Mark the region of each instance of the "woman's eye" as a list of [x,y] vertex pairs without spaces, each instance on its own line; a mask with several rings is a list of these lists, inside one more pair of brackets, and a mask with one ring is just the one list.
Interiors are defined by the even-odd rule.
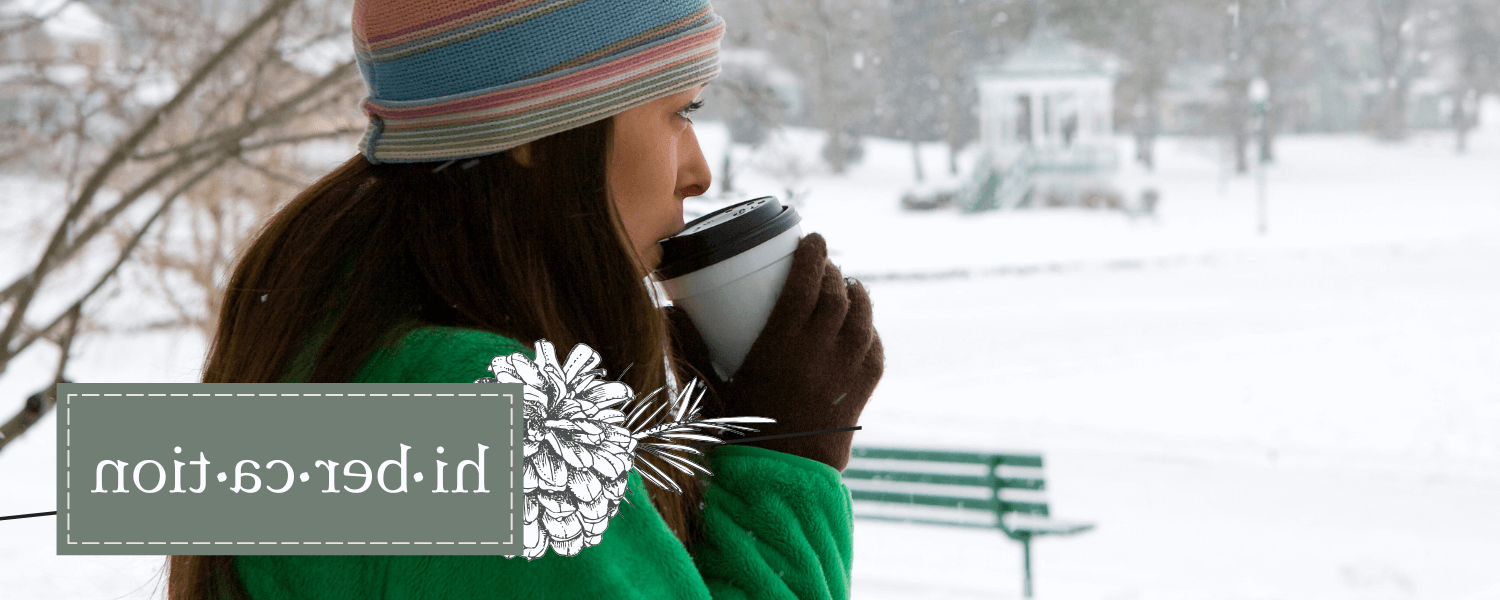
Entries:
[[678,114],[690,122],[689,114],[703,107],[704,104],[702,100],[696,100],[678,113]]

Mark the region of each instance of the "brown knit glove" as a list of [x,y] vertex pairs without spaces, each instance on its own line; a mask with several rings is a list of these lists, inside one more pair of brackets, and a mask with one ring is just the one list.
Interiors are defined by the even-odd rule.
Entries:
[[[764,328],[730,382],[719,381],[709,362],[708,350],[686,312],[671,306],[666,309],[675,350],[708,386],[702,417],[758,416],[776,419],[776,424],[755,424],[759,432],[745,434],[749,437],[806,432],[854,426],[884,372],[883,347],[873,325],[870,297],[862,284],[846,282],[838,268],[828,261],[825,239],[818,233],[809,233],[800,241],[786,282]],[[843,471],[849,460],[854,431],[847,431],[746,443],[816,460]]]

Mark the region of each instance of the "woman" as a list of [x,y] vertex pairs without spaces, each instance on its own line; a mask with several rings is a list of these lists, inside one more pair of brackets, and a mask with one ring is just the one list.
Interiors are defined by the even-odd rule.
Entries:
[[[757,436],[854,426],[883,371],[883,353],[863,287],[846,284],[817,233],[804,237],[767,326],[731,383],[714,379],[702,340],[683,313],[657,307],[644,280],[660,260],[659,240],[683,229],[682,198],[704,193],[712,180],[688,117],[702,88],[718,73],[717,50],[724,25],[705,0],[607,0],[431,1],[359,0],[353,18],[358,58],[371,93],[363,108],[372,120],[360,153],[295,198],[268,223],[240,261],[231,279],[204,374],[204,382],[466,382],[487,376],[490,358],[519,351],[535,359],[531,343],[545,338],[562,350],[583,342],[598,351],[608,372],[641,393],[692,377],[711,386],[703,416],[761,416],[777,419]],[[852,533],[847,492],[837,476],[848,460],[852,432],[716,447],[705,458],[715,475],[706,482],[664,466],[684,493],[649,488],[632,473],[627,498],[599,543],[567,558],[551,553],[535,561],[497,556],[177,556],[170,559],[169,595],[172,599],[409,598],[847,598]]]

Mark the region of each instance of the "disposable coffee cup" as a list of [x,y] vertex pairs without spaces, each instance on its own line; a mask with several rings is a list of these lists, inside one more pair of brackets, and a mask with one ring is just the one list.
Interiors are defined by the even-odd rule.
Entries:
[[713,368],[721,379],[727,381],[737,372],[750,348],[763,329],[790,271],[793,255],[802,236],[800,217],[794,208],[782,205],[776,198],[767,196],[735,204],[705,215],[687,224],[681,233],[660,241],[663,253],[657,272],[668,299],[688,314],[707,346]]

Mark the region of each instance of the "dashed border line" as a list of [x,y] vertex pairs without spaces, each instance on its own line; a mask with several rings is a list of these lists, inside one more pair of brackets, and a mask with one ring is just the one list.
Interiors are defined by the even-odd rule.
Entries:
[[[65,472],[66,498],[65,511],[66,543],[70,545],[343,545],[498,545],[502,542],[490,541],[384,542],[143,542],[119,542],[71,541],[71,398],[75,396],[110,397],[258,396],[345,396],[364,397],[368,396],[389,397],[506,397],[513,409],[515,394],[452,393],[185,393],[78,393],[65,395],[65,427],[66,461]],[[515,521],[514,493],[508,495],[510,502],[510,538],[505,544],[514,543]],[[509,449],[514,449],[515,443],[514,410],[509,410],[508,414],[510,429]],[[515,472],[512,452],[507,452],[507,456],[511,457],[510,489],[515,489]]]

